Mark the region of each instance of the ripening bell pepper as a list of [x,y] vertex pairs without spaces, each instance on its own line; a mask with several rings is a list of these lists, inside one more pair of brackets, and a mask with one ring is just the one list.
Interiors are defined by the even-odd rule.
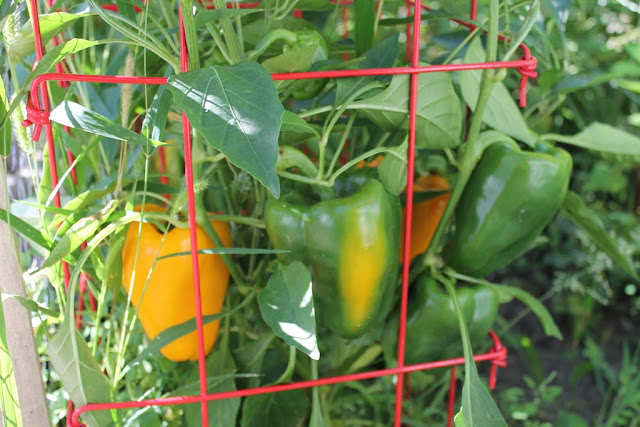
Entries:
[[296,206],[272,200],[266,205],[265,222],[267,232],[275,249],[292,251],[280,257],[284,261],[300,260],[310,267],[313,285],[314,302],[319,323],[325,325],[334,333],[345,338],[355,338],[366,332],[376,317],[380,316],[389,300],[397,276],[398,262],[396,256],[398,250],[400,219],[400,207],[398,198],[387,193],[378,180],[368,180],[354,194],[344,197],[323,201],[307,207]]
[[[162,259],[158,258],[172,254],[191,251],[190,229],[176,227],[168,231],[163,243],[163,235],[152,223],[143,222],[139,233],[139,223],[132,223],[128,229],[121,255],[123,286],[130,296],[146,334],[151,339],[171,327],[185,322],[196,317],[195,302],[194,278],[191,255],[184,255]],[[198,257],[200,271],[201,303],[203,316],[215,314],[221,311],[228,285],[229,271],[219,255],[201,254]],[[198,334],[194,331],[164,346],[160,352],[171,361],[198,360]],[[219,321],[213,321],[204,326],[204,349],[207,354],[216,342],[219,326]],[[230,228],[226,222],[212,221],[211,223],[225,246],[231,246]],[[216,247],[202,228],[197,227],[197,241],[199,250]],[[146,204],[145,211],[160,211],[165,210],[156,205]]]
[[[410,289],[407,310],[405,364],[415,364],[464,356],[459,329],[458,319],[453,302],[445,288],[437,283],[435,279],[427,274],[423,274]],[[491,288],[480,286],[456,286],[456,295],[469,331],[472,347],[477,347],[486,337],[497,315],[499,304],[498,294]],[[383,347],[388,360],[393,360],[397,355],[397,344],[399,309],[397,309],[387,324],[383,339]]]
[[[429,245],[450,198],[451,193],[447,192],[424,201],[416,201],[413,206],[411,225],[410,263],[417,256],[425,252]],[[418,177],[414,183],[414,192],[442,191],[450,190],[450,186],[448,182],[444,177],[433,174]],[[404,256],[404,234],[406,209],[402,208],[402,230],[400,244],[400,262],[403,262]]]
[[472,276],[481,277],[509,263],[527,251],[561,206],[567,192],[572,166],[572,158],[566,151],[538,142],[535,152],[522,151],[516,143],[494,143],[487,148],[472,174],[465,188],[455,211],[455,235],[452,242],[444,251],[445,262],[459,272]]
[[[252,57],[257,57],[266,51],[270,45],[277,41],[281,41],[285,43],[285,51],[289,49],[296,50],[316,46],[311,61],[312,66],[317,63],[328,59],[328,46],[321,34],[314,30],[307,29],[296,32],[281,28],[272,30],[264,36],[254,50],[250,53]],[[298,84],[292,92],[292,96],[297,100],[307,100],[317,96],[326,84],[327,79],[309,79]]]

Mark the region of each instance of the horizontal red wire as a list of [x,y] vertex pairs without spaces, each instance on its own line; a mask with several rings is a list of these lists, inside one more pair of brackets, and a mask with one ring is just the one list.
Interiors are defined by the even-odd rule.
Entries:
[[[160,406],[179,405],[226,399],[293,390],[340,383],[351,381],[358,381],[411,372],[462,365],[465,361],[464,357],[430,362],[407,366],[326,378],[273,386],[261,387],[210,394],[203,396],[182,396],[134,401],[88,404],[78,408],[72,413],[71,426],[81,426],[78,419],[82,413],[90,411],[133,408],[152,406]],[[494,365],[506,366],[507,349],[498,344],[495,349],[485,354],[474,356],[474,361],[478,362],[491,360]],[[494,342],[498,339],[493,334]]]

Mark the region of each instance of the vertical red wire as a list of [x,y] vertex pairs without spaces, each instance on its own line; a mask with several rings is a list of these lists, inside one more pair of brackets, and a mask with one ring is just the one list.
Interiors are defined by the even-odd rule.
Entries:
[[456,391],[456,385],[457,367],[453,366],[451,369],[450,376],[449,394],[448,395],[447,427],[452,427],[453,423],[455,407]]
[[[196,322],[198,341],[199,365],[200,392],[202,396],[207,395],[207,380],[204,344],[204,337],[201,298],[200,276],[198,255],[196,213],[195,203],[192,152],[191,125],[184,111],[183,112],[183,129],[185,160],[185,184],[187,189],[188,207],[188,220],[190,231],[192,264],[193,262],[196,317]],[[188,53],[183,18],[181,9],[179,7],[180,37],[181,71],[184,72],[188,71]],[[203,427],[207,427],[209,423],[208,405],[206,401],[201,401],[201,417]]]
[[[407,169],[406,206],[405,219],[404,259],[402,277],[402,286],[397,355],[398,367],[405,367],[406,323],[409,274],[409,267],[411,236],[411,221],[413,205],[413,181],[415,157],[415,136],[418,87],[419,73],[411,73],[410,78],[409,117],[408,136]],[[415,67],[419,65],[421,9],[421,0],[415,0],[414,15],[412,32],[411,57],[411,65]],[[395,408],[395,426],[400,427],[402,418],[403,383],[404,377],[402,373],[397,376]]]

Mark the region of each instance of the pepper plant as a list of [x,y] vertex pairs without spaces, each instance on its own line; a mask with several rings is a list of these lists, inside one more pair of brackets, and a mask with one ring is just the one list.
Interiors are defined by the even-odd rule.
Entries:
[[[562,338],[545,306],[521,288],[490,282],[492,272],[531,249],[560,207],[635,280],[631,264],[580,199],[569,190],[572,156],[559,145],[611,155],[639,156],[637,137],[595,122],[576,135],[537,135],[513,100],[511,73],[504,68],[450,72],[321,78],[289,80],[281,73],[400,68],[410,65],[402,2],[355,0],[352,8],[326,1],[290,0],[258,4],[180,1],[117,2],[118,12],[103,8],[94,0],[78,5],[61,0],[39,17],[49,50],[33,70],[33,30],[26,2],[0,2],[5,70],[1,98],[3,157],[13,148],[29,152],[37,195],[13,204],[27,223],[2,210],[2,218],[29,242],[41,260],[26,275],[35,304],[29,306],[40,321],[36,334],[48,372],[47,388],[58,399],[69,397],[77,407],[91,403],[175,397],[288,383],[396,367],[403,262],[410,263],[406,364],[465,355],[465,380],[455,425],[506,425],[478,375],[471,352],[481,349],[501,303],[517,297],[539,316],[547,335]],[[199,425],[208,409],[210,425],[389,425],[393,419],[394,382],[390,376],[378,379],[320,387],[304,393],[292,391],[179,406],[85,412],[80,419],[88,425]],[[421,11],[422,35],[419,60],[422,65],[510,62],[523,41],[533,46],[535,55],[549,55],[550,46],[538,42],[540,2],[488,0],[463,34],[450,25],[461,17],[457,7]],[[59,65],[69,72],[158,78],[152,84],[92,85],[72,80],[68,88],[50,85],[52,133],[60,144],[56,157],[61,178],[57,186],[48,177],[50,165],[36,156],[47,152],[21,125],[30,84]],[[430,389],[433,410],[406,409],[406,423],[438,423],[446,417],[439,380],[414,374],[406,387],[409,400]],[[401,252],[404,207],[415,200],[408,253]],[[410,87],[416,88],[415,134],[408,134]],[[83,298],[96,298],[95,310],[74,310]],[[52,405],[54,423],[72,414]],[[197,359],[206,360],[206,382],[199,375]],[[10,122],[19,148],[8,144]],[[556,7],[546,3],[546,20]],[[190,244],[190,233],[198,239],[197,249]],[[199,276],[199,293],[190,285]],[[67,282],[62,260],[70,266]],[[190,53],[181,65],[180,51]],[[202,314],[203,328],[193,319]],[[93,297],[81,292],[83,282]]]

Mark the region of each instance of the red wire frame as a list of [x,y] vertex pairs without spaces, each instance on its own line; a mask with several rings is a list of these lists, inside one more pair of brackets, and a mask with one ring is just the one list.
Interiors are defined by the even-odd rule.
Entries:
[[[451,373],[447,425],[451,427],[454,411],[456,374],[455,367],[464,363],[464,357],[404,366],[406,320],[409,276],[409,263],[403,265],[400,321],[398,343],[398,366],[394,368],[273,386],[209,394],[207,390],[205,355],[203,343],[203,331],[196,235],[190,124],[183,112],[183,130],[185,141],[185,174],[188,198],[188,218],[191,231],[191,241],[196,301],[196,321],[199,344],[199,365],[200,395],[163,398],[138,401],[99,403],[88,404],[74,410],[70,400],[67,426],[81,426],[79,418],[82,413],[89,411],[201,403],[202,424],[207,427],[209,418],[207,402],[217,400],[306,388],[376,378],[391,375],[397,375],[394,426],[401,426],[404,375],[411,372],[453,366]],[[412,66],[399,68],[286,73],[272,74],[274,80],[287,80],[409,74],[410,78],[408,167],[405,232],[404,259],[409,259],[412,208],[413,204],[413,181],[415,154],[415,136],[418,76],[422,73],[507,68],[514,68],[521,74],[520,95],[520,106],[526,105],[526,79],[536,77],[536,58],[532,57],[527,45],[521,44],[524,55],[519,61],[449,65],[419,66],[420,16],[415,10],[429,9],[418,0],[407,0],[408,11],[414,10],[413,23],[408,25],[409,57]],[[86,82],[128,84],[166,84],[167,78],[162,78],[68,74],[59,72],[40,75],[33,80],[27,106],[27,119],[23,122],[24,126],[34,125],[33,140],[38,141],[43,125],[46,133],[52,184],[56,189],[58,180],[52,128],[49,119],[50,107],[46,82]],[[474,356],[474,361],[490,361],[489,388],[495,388],[497,368],[506,366],[507,350],[492,330],[490,336],[494,345],[488,353]],[[40,30],[37,0],[30,0],[33,19],[36,53],[36,63],[45,55]],[[188,71],[188,58],[182,18],[180,14],[181,71]],[[475,20],[477,12],[477,0],[471,0],[470,19]],[[69,285],[69,266],[63,262],[65,286]],[[60,208],[60,196],[58,192],[54,196],[54,205]],[[463,21],[455,21],[471,29],[475,28],[474,24]]]

